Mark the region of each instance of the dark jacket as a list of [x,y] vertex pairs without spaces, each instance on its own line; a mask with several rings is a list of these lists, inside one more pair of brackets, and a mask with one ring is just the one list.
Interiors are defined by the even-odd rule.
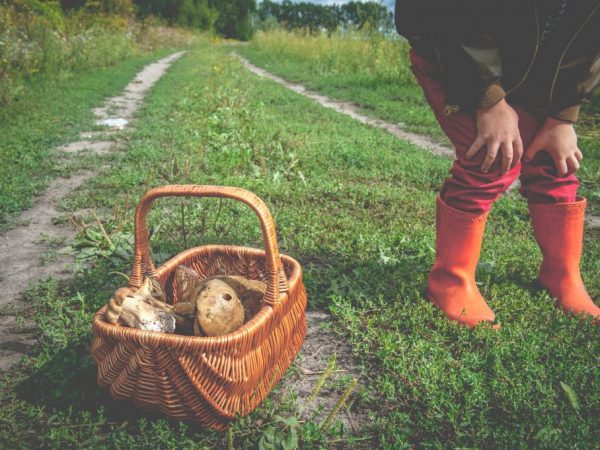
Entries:
[[438,67],[446,88],[449,105],[456,105],[464,110],[487,109],[505,97],[522,105],[540,117],[553,116],[572,121],[576,121],[580,103],[590,96],[600,79],[600,0],[396,0],[395,20],[398,32],[407,38],[415,50]]

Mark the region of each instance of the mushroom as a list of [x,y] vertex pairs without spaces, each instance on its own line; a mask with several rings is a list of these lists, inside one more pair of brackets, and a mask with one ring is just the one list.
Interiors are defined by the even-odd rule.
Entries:
[[183,265],[179,265],[175,272],[176,297],[177,303],[173,306],[173,310],[176,316],[176,325],[177,331],[186,334],[194,334],[195,310],[194,293],[197,286],[203,282],[197,273],[192,269]]
[[[174,316],[176,323],[176,331],[182,334],[193,334],[193,327],[195,314],[194,311],[194,303],[190,301],[183,303],[178,303],[173,306],[165,302],[166,296],[162,287],[156,279],[152,278],[146,278],[140,292],[145,301],[154,307],[162,310]],[[194,271],[183,266],[179,266],[191,272],[198,278]],[[189,278],[188,282],[191,288],[193,280]]]
[[110,300],[109,300],[107,309],[106,316],[108,322],[114,324],[118,323],[118,321],[122,313],[123,309],[123,302],[125,298],[129,295],[133,295],[133,292],[130,288],[124,287],[118,289]]
[[194,326],[195,335],[218,336],[229,333],[238,328],[244,323],[244,309],[235,290],[224,281],[217,279],[211,279],[203,283],[196,285],[195,294],[195,310],[196,316]]
[[178,303],[193,302],[192,294],[197,283],[201,281],[199,275],[192,269],[183,265],[179,265],[176,270],[175,274],[175,278],[177,289],[177,295]]
[[166,295],[160,283],[155,278],[145,277],[142,286],[134,293],[137,295],[147,303],[156,308],[164,310],[168,312],[172,312],[172,306],[166,303]]
[[266,285],[263,281],[249,279],[241,276],[221,276],[217,278],[225,282],[229,285],[236,291],[243,306],[245,314],[245,322],[249,321],[255,315],[259,312],[262,306],[262,302],[266,291]]
[[138,329],[173,333],[175,329],[175,317],[172,310],[172,307],[161,300],[165,298],[164,293],[158,282],[150,278],[146,278],[142,286],[135,292],[128,288],[121,288],[116,291],[114,296],[109,301],[107,313],[107,318],[110,323],[118,323]]
[[[260,281],[232,275],[218,276],[207,280],[202,278],[191,268],[181,265],[176,268],[175,277],[177,303],[173,307],[177,323],[177,330],[185,333],[192,332],[197,335],[219,335],[214,333],[225,334],[235,329],[258,313],[262,306],[262,302],[266,289],[266,284]],[[198,308],[200,303],[207,304],[212,301],[223,306],[219,311],[217,319],[213,307],[210,312],[212,319],[203,318],[202,313]],[[240,302],[242,306],[244,318],[240,324],[235,321],[240,316],[235,310]],[[212,283],[207,292],[207,284],[212,281],[220,281],[221,283]],[[230,295],[231,299],[223,301],[226,293]],[[209,331],[202,329],[205,325],[210,329]],[[228,316],[227,310],[235,314]],[[219,327],[214,326],[218,321]]]
[[184,302],[182,303],[178,303],[173,306],[173,310],[176,321],[176,332],[183,334],[194,334],[195,308],[195,302]]

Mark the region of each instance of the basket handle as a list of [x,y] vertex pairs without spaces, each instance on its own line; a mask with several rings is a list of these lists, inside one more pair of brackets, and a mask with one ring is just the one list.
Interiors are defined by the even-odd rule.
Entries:
[[234,199],[242,202],[249,206],[256,214],[260,220],[265,248],[268,273],[267,286],[264,302],[270,305],[276,304],[279,300],[280,292],[287,292],[288,288],[287,279],[283,270],[278,248],[274,221],[265,203],[256,195],[246,190],[239,188],[219,186],[184,185],[167,185],[152,189],[145,194],[137,205],[134,226],[134,236],[135,240],[132,270],[129,284],[132,289],[137,289],[141,286],[144,275],[156,276],[156,268],[150,256],[149,249],[147,221],[147,214],[155,199],[163,197],[214,197]]

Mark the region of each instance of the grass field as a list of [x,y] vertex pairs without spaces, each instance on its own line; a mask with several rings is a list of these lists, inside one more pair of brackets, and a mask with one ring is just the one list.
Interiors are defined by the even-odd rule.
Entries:
[[[128,138],[128,151],[102,156],[113,168],[74,193],[64,205],[66,211],[82,207],[96,209],[113,244],[78,236],[79,257],[88,256],[76,279],[66,287],[50,280],[30,289],[28,299],[41,338],[37,355],[1,377],[0,386],[0,448],[227,448],[232,437],[234,448],[286,448],[266,445],[273,436],[293,442],[296,436],[302,448],[597,448],[600,410],[600,327],[555,311],[552,299],[532,283],[541,257],[531,234],[526,206],[515,194],[503,197],[492,210],[478,274],[479,286],[504,326],[497,332],[483,326],[473,331],[449,323],[423,296],[424,281],[434,256],[434,200],[451,162],[404,143],[385,132],[362,125],[246,71],[227,48],[204,43],[179,60],[154,89]],[[281,252],[294,256],[304,266],[310,308],[329,310],[340,338],[349,340],[363,369],[351,407],[368,413],[369,420],[358,436],[337,427],[323,433],[313,421],[295,422],[298,409],[291,392],[276,391],[255,413],[234,423],[230,434],[218,434],[161,418],[144,416],[123,405],[112,402],[95,384],[95,367],[90,355],[91,316],[124,281],[117,273],[127,273],[130,264],[133,205],[147,188],[170,183],[235,185],[254,191],[268,203],[277,222]],[[239,205],[211,200],[160,201],[151,215],[154,257],[160,261],[187,246],[214,242],[261,246],[261,234],[254,217]],[[373,114],[402,121],[417,130],[430,131],[434,125],[413,84],[407,89],[408,102],[392,103],[388,113],[375,107],[385,91],[367,92],[368,76],[343,74],[351,90],[334,87],[335,73],[313,73],[305,64],[284,53],[266,62],[258,43],[239,50],[282,76],[304,68],[295,79],[336,97],[356,100],[355,95],[363,95]],[[588,234],[582,268],[591,295],[600,298],[600,236],[597,231]],[[400,115],[413,103],[420,119]],[[101,95],[80,93],[91,106]],[[81,160],[81,164],[98,165],[98,157]],[[186,227],[180,219],[183,209]]]
[[60,164],[56,157],[55,150],[56,146],[76,140],[80,131],[92,129],[94,122],[92,108],[100,103],[102,99],[120,91],[142,66],[167,53],[166,50],[126,60],[117,65],[91,72],[70,76],[66,79],[58,80],[35,79],[27,84],[26,92],[19,101],[3,108],[0,112],[0,121],[2,125],[2,133],[0,137],[0,153],[3,163],[0,167],[0,176],[2,183],[0,189],[0,230],[5,229],[14,215],[31,204],[31,198],[40,193],[50,179],[62,173],[67,173],[69,168]]
[[[15,215],[31,204],[31,199],[40,193],[50,179],[70,171],[56,157],[55,147],[74,141],[80,131],[92,129],[94,122],[92,108],[100,103],[103,99],[120,91],[144,65],[179,47],[193,44],[196,37],[187,31],[149,25],[142,28],[134,24],[129,28],[96,27],[83,34],[60,39],[60,35],[47,30],[49,36],[28,36],[24,30],[9,21],[0,26],[1,53],[0,82],[7,84],[0,86],[0,157],[2,161],[0,168],[0,231],[7,229]],[[9,42],[13,44],[5,48],[4,44]],[[4,92],[9,85],[12,90]],[[5,21],[10,15],[3,16]],[[29,23],[30,28],[37,28]]]
[[[420,88],[412,75],[408,58],[408,46],[401,40],[389,41],[377,35],[350,34],[346,36],[335,34],[331,37],[322,36],[310,36],[282,31],[274,31],[267,33],[259,33],[249,46],[239,48],[239,52],[256,64],[291,81],[300,83],[336,99],[354,102],[370,115],[395,123],[400,122],[409,130],[430,135],[443,140],[443,135],[424,99]],[[591,211],[600,215],[600,142],[596,117],[600,109],[600,92],[590,102],[584,105],[578,131],[580,138],[580,146],[586,158],[578,174],[582,183],[581,193],[588,198]]]

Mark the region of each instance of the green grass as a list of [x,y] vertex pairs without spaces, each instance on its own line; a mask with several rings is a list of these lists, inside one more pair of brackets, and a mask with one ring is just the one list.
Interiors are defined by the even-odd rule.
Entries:
[[0,156],[3,163],[0,167],[0,229],[5,229],[10,219],[23,209],[31,205],[32,198],[41,192],[50,179],[60,174],[62,169],[56,158],[56,146],[77,140],[79,132],[93,129],[95,119],[91,109],[100,105],[104,98],[119,93],[143,66],[167,54],[167,49],[124,61],[116,65],[101,69],[82,73],[73,73],[61,79],[51,79],[39,78],[27,83],[24,93],[19,99],[1,109],[0,118],[2,129],[0,136]]
[[[275,30],[267,33],[259,33],[248,46],[239,47],[236,51],[250,59],[253,63],[293,82],[299,83],[335,99],[353,102],[359,106],[369,115],[395,123],[402,123],[407,130],[432,136],[447,142],[423,96],[411,72],[408,56],[408,46],[403,40],[388,41],[376,35],[371,36],[358,34],[323,36],[307,36],[296,33]],[[600,91],[591,101],[583,106],[583,118],[578,126],[581,148],[586,157],[579,174],[582,185],[580,193],[588,198],[591,213],[600,214],[600,142],[597,123],[593,118],[600,110]]]
[[412,74],[408,57],[408,47],[402,40],[390,41],[375,35],[350,34],[347,38],[335,34],[331,37],[321,36],[311,36],[281,31],[273,31],[266,33],[258,33],[251,43],[236,50],[255,64],[283,77],[289,81],[302,83],[309,88],[325,94],[335,99],[353,102],[362,108],[367,114],[395,123],[401,122],[408,130],[442,138],[442,134]]
[[[113,169],[75,192],[65,206],[93,208],[103,212],[104,226],[115,242],[113,248],[96,234],[79,236],[79,255],[93,265],[82,269],[73,283],[60,289],[52,280],[32,290],[28,297],[41,339],[37,355],[7,374],[0,385],[0,447],[60,448],[226,448],[229,436],[144,414],[109,399],[95,384],[95,369],[89,351],[91,316],[124,281],[116,272],[127,272],[132,257],[130,244],[134,203],[148,188],[169,183],[236,185],[254,191],[267,202],[276,218],[281,249],[303,264],[310,307],[331,311],[336,329],[350,341],[364,371],[351,407],[369,414],[365,429],[357,436],[336,426],[325,434],[314,421],[294,422],[297,412],[292,393],[279,388],[255,413],[233,424],[234,448],[255,448],[268,437],[296,435],[304,448],[412,448],[593,448],[598,446],[600,327],[556,312],[549,297],[532,284],[541,257],[530,232],[526,207],[515,194],[500,199],[491,215],[478,274],[479,286],[504,326],[498,332],[483,327],[472,331],[448,322],[421,294],[434,256],[434,199],[451,163],[400,141],[385,132],[362,125],[244,70],[237,60],[228,56],[229,48],[202,45],[177,62],[152,92],[129,141],[128,151],[106,156]],[[154,231],[151,245],[159,261],[188,246],[214,242],[261,246],[261,234],[254,215],[230,201],[161,199],[149,218]],[[598,232],[587,237],[582,269],[591,295],[600,297],[600,243]],[[185,229],[179,217],[184,207]]]

